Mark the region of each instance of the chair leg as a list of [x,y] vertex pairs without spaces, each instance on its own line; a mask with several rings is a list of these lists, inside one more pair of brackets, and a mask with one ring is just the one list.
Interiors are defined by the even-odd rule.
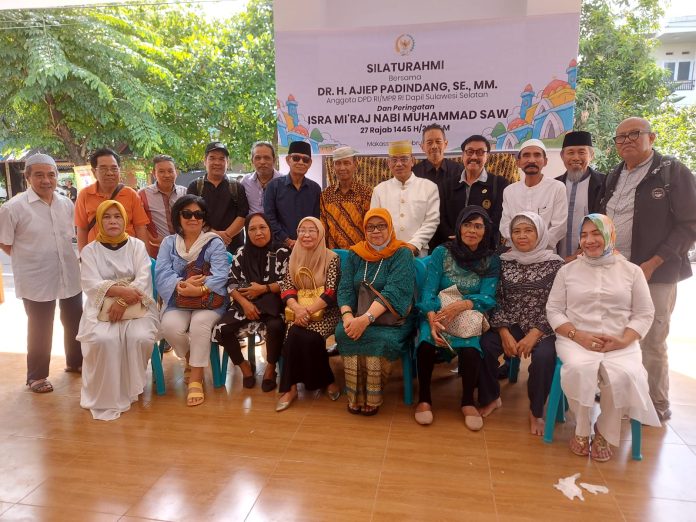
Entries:
[[163,368],[160,349],[158,343],[154,343],[152,352],[151,357],[151,363],[152,371],[154,375],[156,386],[156,391],[157,395],[165,395],[165,386]]
[[512,357],[509,361],[509,370],[508,379],[510,383],[515,383],[518,381],[518,377],[520,365],[520,357]]
[[213,383],[215,388],[223,386],[225,382],[222,382],[220,365],[221,365],[219,350],[219,346],[217,342],[211,342],[210,356],[211,366],[211,371],[213,378]]
[[404,403],[407,405],[413,405],[413,378],[412,357],[411,350],[409,349],[402,356],[403,379],[404,385]]
[[548,401],[543,439],[545,443],[552,443],[555,424],[558,418],[559,410],[563,412],[564,418],[564,404],[565,398],[562,397],[562,392],[560,384],[560,371],[562,363],[559,358],[557,358],[550,392]]
[[640,421],[635,419],[631,419],[632,445],[632,459],[638,461],[642,460],[641,448],[642,428]]
[[250,364],[253,373],[256,374],[256,365],[255,342],[255,338],[256,338],[255,334],[252,334],[247,337],[247,342],[248,360]]

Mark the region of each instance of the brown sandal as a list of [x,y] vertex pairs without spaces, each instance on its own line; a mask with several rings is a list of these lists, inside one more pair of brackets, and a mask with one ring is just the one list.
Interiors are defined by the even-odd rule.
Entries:
[[569,442],[569,447],[572,453],[579,456],[586,457],[590,454],[590,440],[589,436],[583,436],[573,435]]
[[607,462],[612,458],[613,454],[610,445],[598,430],[595,424],[595,435],[592,440],[591,447],[591,451],[590,455],[592,459],[597,462]]
[[54,391],[52,384],[48,380],[44,378],[44,379],[33,380],[27,384],[32,392],[37,393],[48,393]]

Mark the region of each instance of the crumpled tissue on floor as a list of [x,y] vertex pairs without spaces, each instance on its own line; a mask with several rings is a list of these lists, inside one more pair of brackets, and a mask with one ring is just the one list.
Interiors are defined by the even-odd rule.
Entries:
[[[568,477],[560,478],[554,486],[554,488],[562,492],[568,499],[572,500],[577,497],[584,502],[582,491],[575,482],[580,476],[579,472]],[[578,485],[593,494],[606,493],[610,492],[608,488],[601,485],[596,485],[582,482]]]

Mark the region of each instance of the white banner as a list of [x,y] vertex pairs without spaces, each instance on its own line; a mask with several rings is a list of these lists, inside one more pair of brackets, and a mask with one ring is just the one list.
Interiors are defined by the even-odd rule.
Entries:
[[487,136],[495,149],[513,149],[522,141],[532,138],[542,139],[551,147],[559,147],[564,133],[572,129],[575,101],[579,14],[568,13],[489,20],[336,30],[276,31],[277,119],[280,149],[283,153],[291,141],[310,141],[314,153],[329,154],[337,146],[350,145],[364,153],[385,153],[389,141],[412,138],[414,145],[419,144],[422,127],[436,122],[446,128],[451,150],[471,134]]

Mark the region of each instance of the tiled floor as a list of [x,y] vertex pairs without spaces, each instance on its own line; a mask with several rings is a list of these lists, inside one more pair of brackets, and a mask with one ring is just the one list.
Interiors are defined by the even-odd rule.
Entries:
[[[21,303],[10,294],[0,312],[0,521],[146,521],[286,521],[521,520],[550,521],[696,521],[696,337],[692,327],[696,279],[682,283],[670,340],[673,419],[661,428],[643,428],[643,462],[630,461],[630,431],[626,424],[621,447],[611,462],[599,465],[572,455],[566,446],[574,421],[557,427],[555,443],[548,445],[527,433],[526,368],[522,370],[518,384],[503,384],[503,407],[486,420],[483,432],[468,432],[458,411],[459,383],[447,366],[437,367],[433,389],[436,422],[428,428],[415,425],[412,408],[402,404],[402,379],[398,366],[388,386],[386,401],[379,414],[370,418],[348,415],[343,398],[334,404],[324,395],[305,393],[287,412],[275,413],[276,394],[242,389],[240,372],[232,370],[225,388],[213,389],[209,374],[206,383],[206,402],[200,407],[186,408],[181,363],[171,354],[165,355],[166,396],[155,396],[149,386],[141,401],[114,423],[92,421],[90,413],[79,408],[80,377],[62,372],[64,361],[55,348],[50,375],[56,391],[45,395],[32,394],[25,388],[24,319]],[[585,495],[585,501],[568,500],[552,487],[559,478],[580,472],[584,481],[609,487],[609,495]],[[343,372],[339,358],[331,358],[337,376]],[[61,332],[56,327],[54,347],[60,346]]]
[[[412,410],[401,402],[402,382],[398,369],[389,385],[386,403],[375,418],[348,415],[343,400],[333,404],[325,395],[304,394],[287,412],[274,413],[275,395],[241,389],[241,375],[235,370],[229,376],[226,388],[214,389],[208,379],[204,406],[185,408],[181,366],[172,354],[165,356],[168,394],[153,397],[151,389],[121,419],[108,423],[93,421],[89,413],[79,408],[79,377],[62,373],[63,358],[54,356],[51,373],[56,392],[45,395],[32,394],[22,387],[25,360],[22,354],[0,353],[4,376],[0,384],[0,520],[129,520],[203,521],[270,520],[584,520],[696,520],[696,380],[674,373],[675,396],[693,399],[674,404],[674,419],[661,429],[643,428],[643,462],[629,460],[630,434],[627,425],[620,451],[610,463],[598,464],[575,457],[566,449],[573,422],[557,427],[555,444],[548,445],[526,433],[526,370],[519,383],[503,385],[504,407],[486,420],[484,431],[475,434],[466,430],[457,408],[459,388],[457,378],[444,366],[437,368],[434,389],[436,421],[431,427],[419,427],[412,419]],[[609,495],[585,495],[585,501],[569,501],[552,487],[558,478],[580,472],[585,482],[608,486]],[[332,358],[334,369],[340,375],[340,358]]]

